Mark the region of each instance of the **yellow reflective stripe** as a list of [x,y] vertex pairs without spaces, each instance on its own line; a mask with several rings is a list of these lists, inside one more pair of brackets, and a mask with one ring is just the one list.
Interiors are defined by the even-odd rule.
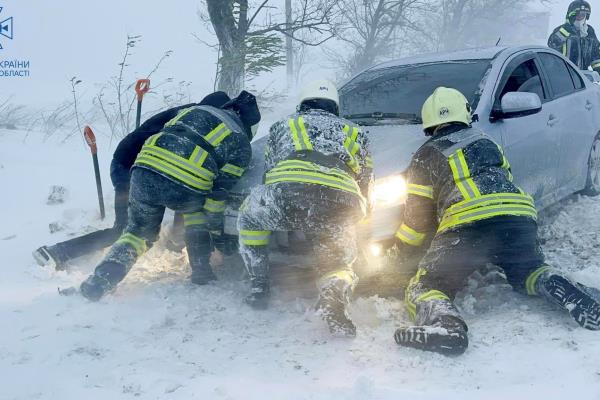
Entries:
[[311,162],[302,161],[298,160],[286,160],[278,163],[276,167],[270,170],[269,173],[274,172],[279,172],[288,171],[291,169],[306,171],[317,172],[323,174],[332,175],[341,179],[347,180],[349,181],[354,179],[347,174],[347,173],[339,169],[334,168],[327,169]]
[[372,170],[373,166],[373,162],[372,157],[368,156],[366,158],[366,166],[367,168],[371,168]]
[[449,157],[449,163],[453,174],[454,180],[461,193],[465,199],[471,199],[482,195],[471,177],[469,169],[462,149],[460,149]]
[[311,143],[309,138],[308,133],[305,127],[303,118],[299,117],[297,120],[300,131],[304,145],[307,150],[313,150],[313,147]]
[[193,164],[199,167],[201,167],[208,156],[209,153],[199,146],[196,146],[194,150],[190,156],[189,161]]
[[300,141],[297,128],[296,127],[296,123],[295,119],[291,119],[288,121],[292,137],[292,138],[295,148],[297,151],[304,150],[303,146],[303,142]]
[[426,270],[422,268],[419,268],[415,275],[410,279],[409,283],[405,292],[405,304],[410,317],[412,320],[416,320],[416,305],[411,301],[412,293],[416,288],[420,281],[421,277],[427,274]]
[[428,186],[409,183],[407,186],[407,193],[410,194],[428,198],[433,200],[433,186]]
[[244,174],[244,168],[239,167],[235,165],[228,163],[221,168],[221,171],[235,176],[240,177]]
[[355,126],[345,125],[344,124],[343,131],[352,141],[356,141],[358,137],[360,131],[358,127]]
[[424,242],[426,235],[425,233],[421,233],[416,231],[403,223],[400,227],[395,234],[396,238],[397,238],[403,242],[412,246],[420,246]]
[[537,213],[536,209],[530,206],[518,204],[500,204],[502,205],[497,205],[482,207],[478,207],[474,209],[455,214],[447,218],[443,219],[438,228],[437,232],[439,233],[453,227],[468,223],[490,218],[497,216],[506,216],[506,215],[531,217],[533,220],[537,219]]
[[354,180],[350,179],[346,180],[322,173],[303,171],[283,171],[281,172],[270,172],[266,174],[265,184],[271,184],[279,182],[300,182],[318,184],[344,190],[355,194],[360,195],[360,189]]
[[228,136],[231,134],[231,131],[226,127],[224,123],[221,123],[203,138],[210,143],[214,148],[220,143]]
[[435,299],[438,300],[450,300],[450,299],[447,295],[442,292],[438,290],[431,290],[427,292],[420,295],[415,299],[415,303],[420,302],[422,302]]
[[154,146],[159,138],[164,134],[162,132],[151,136],[146,140],[145,144],[148,145]]
[[262,231],[244,230],[240,230],[240,240],[243,245],[259,246],[269,245],[269,239],[272,231]]
[[[201,167],[197,162],[193,162],[167,150],[157,146],[148,145],[144,145],[139,154],[145,156],[158,158],[161,161],[165,161],[191,174],[197,175],[201,178],[208,181],[214,179],[215,174],[209,170]],[[200,160],[202,156],[197,159]]]
[[334,280],[341,280],[345,282],[350,286],[350,291],[354,290],[355,287],[358,282],[358,276],[354,272],[344,269],[329,273],[321,277],[318,282],[318,286],[323,287],[321,286],[327,285],[329,281]]
[[526,281],[526,286],[527,294],[532,296],[537,295],[536,287],[537,281],[542,274],[547,271],[551,269],[549,266],[545,265],[533,271],[527,278]]
[[167,163],[157,159],[139,154],[135,162],[135,165],[145,165],[151,167],[156,170],[164,173],[194,188],[201,190],[210,190],[213,185],[212,181],[206,181],[182,170],[174,167]]
[[195,107],[190,107],[179,111],[176,116],[165,124],[165,127],[169,127],[174,125],[178,122],[186,115],[195,109],[193,108]]
[[207,222],[205,214],[201,212],[197,212],[195,213],[188,213],[183,215],[184,221],[184,226],[203,225]]
[[562,36],[569,37],[571,34],[563,27],[561,27],[559,31],[559,32],[564,35]]
[[596,60],[594,61],[593,61],[591,65],[592,69],[595,69],[600,68],[600,60]]
[[203,208],[208,211],[211,212],[215,213],[224,212],[226,208],[226,202],[224,201],[212,200],[214,199],[207,198],[206,200]]
[[497,145],[500,152],[502,156],[503,162],[501,166],[501,168],[505,169],[507,172],[509,181],[512,182],[513,180],[513,176],[510,169],[511,169],[510,164],[508,160],[505,156],[504,152],[501,146],[499,145]]
[[348,137],[349,138],[346,138],[344,142],[344,146],[350,154],[351,156],[355,156],[358,152],[360,149],[360,145]]
[[445,211],[443,219],[447,218],[457,213],[484,206],[506,204],[516,204],[527,205],[534,208],[534,202],[531,196],[521,193],[495,193],[493,194],[484,195],[472,200],[464,200],[451,206]]
[[139,257],[147,250],[147,246],[145,240],[131,233],[123,233],[115,243],[118,244],[125,244],[131,246]]

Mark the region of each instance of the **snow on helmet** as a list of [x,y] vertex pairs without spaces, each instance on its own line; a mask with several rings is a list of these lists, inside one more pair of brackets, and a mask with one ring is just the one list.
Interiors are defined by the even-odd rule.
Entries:
[[337,107],[339,107],[339,97],[337,89],[334,83],[328,80],[323,79],[311,82],[304,86],[300,93],[298,104],[302,105],[303,102],[310,100],[329,100],[334,102]]
[[586,19],[589,19],[591,14],[591,5],[587,1],[581,0],[577,0],[570,3],[568,8],[567,15],[567,19],[572,25],[575,20],[578,13],[582,11],[586,13],[587,15]]
[[422,108],[422,112],[423,130],[427,133],[429,129],[444,124],[454,122],[459,122],[468,125],[471,123],[471,109],[468,101],[462,93],[455,89],[443,87],[438,87],[433,93],[425,102]]

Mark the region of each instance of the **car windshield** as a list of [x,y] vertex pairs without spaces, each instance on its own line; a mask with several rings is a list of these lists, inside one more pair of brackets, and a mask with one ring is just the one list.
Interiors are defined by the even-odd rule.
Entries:
[[439,86],[451,87],[459,90],[467,97],[474,110],[477,106],[483,85],[484,77],[491,64],[491,60],[466,60],[460,61],[398,66],[381,70],[366,71],[342,87],[340,91],[340,104],[342,113],[344,117],[363,125],[414,124],[420,123],[421,107],[428,96]]

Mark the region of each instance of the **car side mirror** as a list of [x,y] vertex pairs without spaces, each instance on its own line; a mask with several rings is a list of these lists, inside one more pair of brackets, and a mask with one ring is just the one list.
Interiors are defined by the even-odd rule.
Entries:
[[540,97],[536,93],[524,92],[508,92],[502,97],[500,110],[496,112],[496,118],[502,119],[515,118],[536,114],[542,110],[542,105]]

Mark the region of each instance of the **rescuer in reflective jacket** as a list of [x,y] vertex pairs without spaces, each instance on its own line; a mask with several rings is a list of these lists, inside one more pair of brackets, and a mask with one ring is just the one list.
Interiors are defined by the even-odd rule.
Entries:
[[550,36],[548,42],[548,46],[561,53],[581,69],[586,70],[591,66],[593,70],[600,72],[600,42],[597,37],[593,28],[587,24],[591,14],[591,5],[586,1],[578,0],[572,2],[569,6],[565,24],[556,28]]
[[572,282],[546,265],[537,241],[536,210],[532,198],[513,183],[509,163],[499,145],[483,132],[470,127],[471,118],[470,107],[465,97],[458,90],[439,87],[424,103],[422,113],[423,126],[427,135],[432,137],[416,152],[408,169],[408,196],[403,214],[403,220],[396,234],[400,254],[427,245],[428,249],[405,293],[405,301],[410,316],[415,319],[417,325],[398,329],[395,334],[396,342],[401,345],[448,354],[461,354],[468,347],[467,326],[452,301],[470,274],[489,263],[502,267],[509,282],[516,290],[532,295],[541,295],[566,309],[581,326],[594,330],[600,329],[600,305],[583,285]]
[[[110,175],[115,193],[114,201],[115,219],[113,227],[96,231],[49,246],[42,246],[33,253],[35,259],[41,266],[50,265],[59,270],[65,269],[67,263],[71,260],[105,248],[113,244],[121,234],[127,223],[127,212],[130,182],[130,170],[145,141],[151,136],[159,132],[167,122],[174,118],[180,110],[196,105],[208,105],[219,108],[230,100],[229,96],[223,92],[215,92],[208,95],[198,103],[175,107],[156,114],[147,120],[139,127],[130,133],[118,144],[113,156],[110,168]],[[173,227],[178,234],[182,229],[180,214],[176,214]],[[173,234],[170,239],[176,239]]]
[[251,141],[254,130],[260,120],[260,114],[254,96],[244,90],[239,96],[219,108],[208,106],[194,106],[183,109],[158,133],[148,137],[136,158],[132,169],[127,226],[93,274],[81,284],[81,293],[90,300],[97,300],[106,292],[112,289],[122,280],[138,258],[151,246],[158,236],[165,207],[183,213],[186,243],[192,274],[192,283],[204,284],[215,278],[208,262],[212,248],[210,232],[223,233],[223,216],[227,192],[245,172],[251,160]]
[[251,279],[251,292],[245,301],[255,308],[266,308],[270,292],[269,277],[268,246],[272,231],[303,231],[312,243],[317,259],[319,297],[317,308],[334,334],[355,335],[355,327],[346,314],[345,307],[358,278],[351,268],[358,254],[354,225],[365,216],[369,189],[372,178],[372,163],[369,156],[366,138],[361,130],[352,123],[339,117],[337,89],[330,81],[317,81],[307,86],[301,95],[297,113],[271,126],[266,153],[266,171],[264,185],[254,188],[241,207],[238,222],[240,237],[240,250]]

